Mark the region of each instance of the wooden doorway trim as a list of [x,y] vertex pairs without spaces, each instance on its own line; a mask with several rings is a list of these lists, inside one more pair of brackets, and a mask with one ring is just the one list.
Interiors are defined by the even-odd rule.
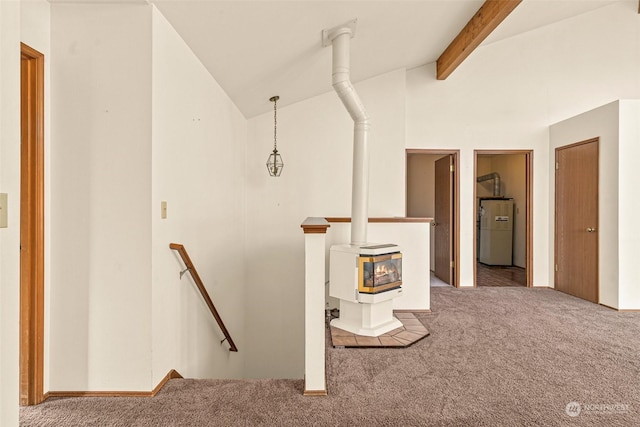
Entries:
[[20,400],[20,405],[33,405],[43,402],[44,354],[44,55],[21,42],[21,159],[20,222]]
[[477,160],[478,155],[502,155],[525,154],[525,171],[526,205],[525,217],[526,225],[525,238],[526,240],[525,245],[526,257],[525,261],[526,277],[526,287],[533,287],[533,226],[532,222],[533,216],[533,150],[474,150],[474,164],[473,201],[474,205],[473,226],[473,267],[474,287],[477,287],[477,237],[476,220],[478,213],[477,211],[478,207],[476,202],[477,198],[476,190]]
[[460,150],[432,149],[406,149],[405,158],[405,214],[407,213],[408,207],[407,169],[408,165],[408,155],[413,154],[438,155],[450,155],[454,157],[452,161],[454,166],[453,177],[453,195],[452,199],[453,207],[453,249],[454,267],[452,273],[452,285],[456,288],[460,286],[459,281],[460,277],[459,273],[460,257],[460,232],[460,200],[459,196],[460,192],[459,188],[460,184],[459,173]]

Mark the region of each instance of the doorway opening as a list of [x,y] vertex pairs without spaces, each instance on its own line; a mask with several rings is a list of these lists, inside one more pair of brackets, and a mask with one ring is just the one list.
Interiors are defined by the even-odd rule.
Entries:
[[459,276],[458,272],[459,256],[459,150],[407,149],[406,154],[406,217],[414,217],[431,218],[430,249],[430,260],[428,260],[431,271],[432,285],[439,284],[445,286],[459,287]]
[[21,162],[20,219],[20,362],[19,401],[20,405],[34,405],[43,402],[44,354],[44,55],[25,44],[21,44]]
[[474,239],[474,286],[532,286],[532,234],[531,229],[532,207],[532,150],[493,150],[489,151],[475,150],[474,169],[475,182],[474,189],[474,210],[475,214]]

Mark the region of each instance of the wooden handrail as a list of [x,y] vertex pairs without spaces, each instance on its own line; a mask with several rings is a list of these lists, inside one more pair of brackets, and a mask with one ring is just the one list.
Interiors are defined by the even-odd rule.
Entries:
[[212,314],[225,337],[221,342],[227,341],[230,346],[229,351],[237,352],[238,350],[223,322],[210,297],[187,252],[182,244],[170,243],[170,249],[175,250],[179,253],[187,269],[181,272],[180,278],[187,271],[190,273],[194,281]]

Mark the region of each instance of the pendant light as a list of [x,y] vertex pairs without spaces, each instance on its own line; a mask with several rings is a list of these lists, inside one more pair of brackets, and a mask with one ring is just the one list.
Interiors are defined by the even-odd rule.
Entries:
[[275,177],[279,177],[281,173],[284,166],[281,155],[278,153],[277,146],[277,101],[279,100],[279,96],[273,96],[268,100],[274,103],[274,143],[273,152],[269,156],[266,165],[269,172],[270,176]]

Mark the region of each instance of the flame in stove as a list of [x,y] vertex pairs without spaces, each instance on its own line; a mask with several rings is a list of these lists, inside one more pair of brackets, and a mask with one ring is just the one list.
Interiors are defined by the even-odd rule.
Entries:
[[378,277],[383,276],[388,274],[388,269],[386,264],[380,264],[376,266],[375,274],[377,278]]
[[374,280],[377,286],[378,285],[384,284],[396,281],[400,279],[399,272],[397,266],[392,262],[384,262],[376,265],[374,271]]

